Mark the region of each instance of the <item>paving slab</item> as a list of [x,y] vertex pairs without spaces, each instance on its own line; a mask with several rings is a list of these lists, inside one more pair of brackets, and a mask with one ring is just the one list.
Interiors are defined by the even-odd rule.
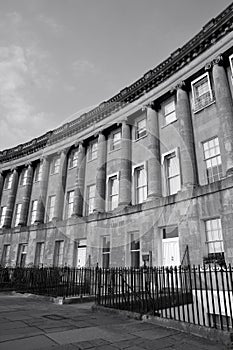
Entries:
[[47,300],[33,299],[18,296],[0,296],[0,350],[76,350],[87,349],[108,350],[119,349],[136,350],[140,349],[153,350],[161,349],[194,350],[225,350],[226,348],[219,344],[214,344],[202,339],[150,323],[145,322],[133,319],[129,319],[122,315],[99,312],[94,313],[91,309],[92,304],[72,304],[56,305]]
[[50,339],[43,335],[32,337],[20,339],[0,343],[0,350],[29,350],[46,349],[50,346],[54,344],[54,342]]

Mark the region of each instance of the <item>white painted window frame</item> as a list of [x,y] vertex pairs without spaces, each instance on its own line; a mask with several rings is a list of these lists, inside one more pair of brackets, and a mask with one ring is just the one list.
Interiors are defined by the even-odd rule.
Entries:
[[229,60],[230,64],[231,76],[233,80],[233,54],[229,56]]
[[179,175],[180,179],[180,188],[177,192],[172,194],[173,195],[180,191],[181,190],[182,182],[182,178],[180,162],[180,158],[179,147],[177,147],[173,149],[166,152],[161,155],[161,159],[162,171],[164,182],[164,195],[167,196],[171,195],[169,192],[169,186],[168,182],[167,171],[166,158],[170,155],[174,153],[177,158],[178,162]]
[[206,72],[200,76],[192,81],[191,83],[192,99],[193,111],[196,112],[197,112],[202,109],[208,106],[208,103],[206,106],[202,107],[199,109],[195,109],[195,84],[199,81],[205,77],[207,77],[208,86],[210,94],[210,100],[213,101],[213,92],[210,79],[210,75],[209,72]]
[[[164,126],[165,126],[169,125],[175,122],[176,121],[177,121],[176,104],[176,100],[175,96],[171,96],[171,97],[164,101],[162,105],[162,109],[164,118]],[[166,121],[166,117],[170,114],[172,113],[166,114],[165,113],[165,106],[169,104],[170,102],[174,102],[175,107],[174,112],[175,110],[175,119],[170,122],[167,123]]]
[[106,192],[107,190],[106,196],[107,200],[106,205],[106,211],[112,211],[110,201],[110,182],[111,178],[116,177],[118,181],[118,205],[119,203],[119,187],[120,189],[119,185],[120,173],[119,171],[108,175],[107,174],[106,183]]
[[147,193],[147,198],[148,196],[148,176],[147,161],[143,161],[145,162],[142,162],[132,166],[132,202],[135,206],[137,204],[141,204],[144,202],[140,203],[137,203],[137,195],[136,190],[137,192],[136,183],[136,176],[135,176],[137,169],[143,166],[146,174]]

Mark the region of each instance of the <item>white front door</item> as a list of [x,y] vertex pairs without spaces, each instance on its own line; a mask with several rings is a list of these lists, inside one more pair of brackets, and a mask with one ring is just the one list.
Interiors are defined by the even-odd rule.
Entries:
[[179,237],[176,237],[172,238],[162,239],[162,252],[163,262],[163,266],[178,266],[180,265],[180,261],[179,242]]
[[75,267],[82,268],[80,267],[85,267],[86,265],[86,247],[78,247],[77,252],[77,266]]

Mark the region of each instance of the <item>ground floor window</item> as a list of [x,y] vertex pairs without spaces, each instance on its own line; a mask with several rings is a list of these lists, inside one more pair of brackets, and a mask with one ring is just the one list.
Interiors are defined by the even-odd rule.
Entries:
[[64,245],[64,241],[60,240],[59,241],[55,241],[54,255],[54,259],[53,264],[55,267],[62,266],[63,262],[63,255]]
[[19,244],[18,249],[17,260],[16,265],[19,267],[25,267],[26,262],[26,258],[28,245],[26,244]]
[[86,266],[86,256],[87,240],[85,239],[81,239],[77,241],[75,241],[74,254],[74,266],[78,268],[81,268]]
[[138,268],[140,267],[140,241],[135,233],[131,233],[130,236],[130,251],[131,263],[131,267]]
[[102,237],[102,264],[103,268],[109,268],[110,262],[110,238],[109,236],[106,236]]
[[1,261],[1,266],[3,267],[7,267],[10,262],[9,260],[10,256],[10,244],[5,244],[3,247],[3,249]]
[[206,237],[206,243],[207,247],[208,255],[211,255],[217,253],[223,253],[224,251],[223,243],[222,230],[221,222],[220,218],[214,218],[216,219],[207,220],[205,221]]
[[43,264],[44,248],[44,242],[38,242],[36,245],[35,259],[34,264],[34,265],[38,267],[42,265]]

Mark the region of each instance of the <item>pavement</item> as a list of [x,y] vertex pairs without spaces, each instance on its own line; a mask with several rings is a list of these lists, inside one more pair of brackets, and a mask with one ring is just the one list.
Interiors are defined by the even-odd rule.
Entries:
[[149,349],[158,350],[156,349],[201,350],[221,350],[226,348],[222,345],[210,342],[204,339],[198,337],[187,335],[178,331],[137,320],[124,317],[126,316],[102,312],[93,312],[91,308],[94,303],[71,304],[57,305],[45,299],[39,298],[33,298],[26,295],[8,295],[0,294],[0,350],[37,350],[41,349],[52,350],[66,350],[89,349],[107,350],[122,349],[132,350]]

